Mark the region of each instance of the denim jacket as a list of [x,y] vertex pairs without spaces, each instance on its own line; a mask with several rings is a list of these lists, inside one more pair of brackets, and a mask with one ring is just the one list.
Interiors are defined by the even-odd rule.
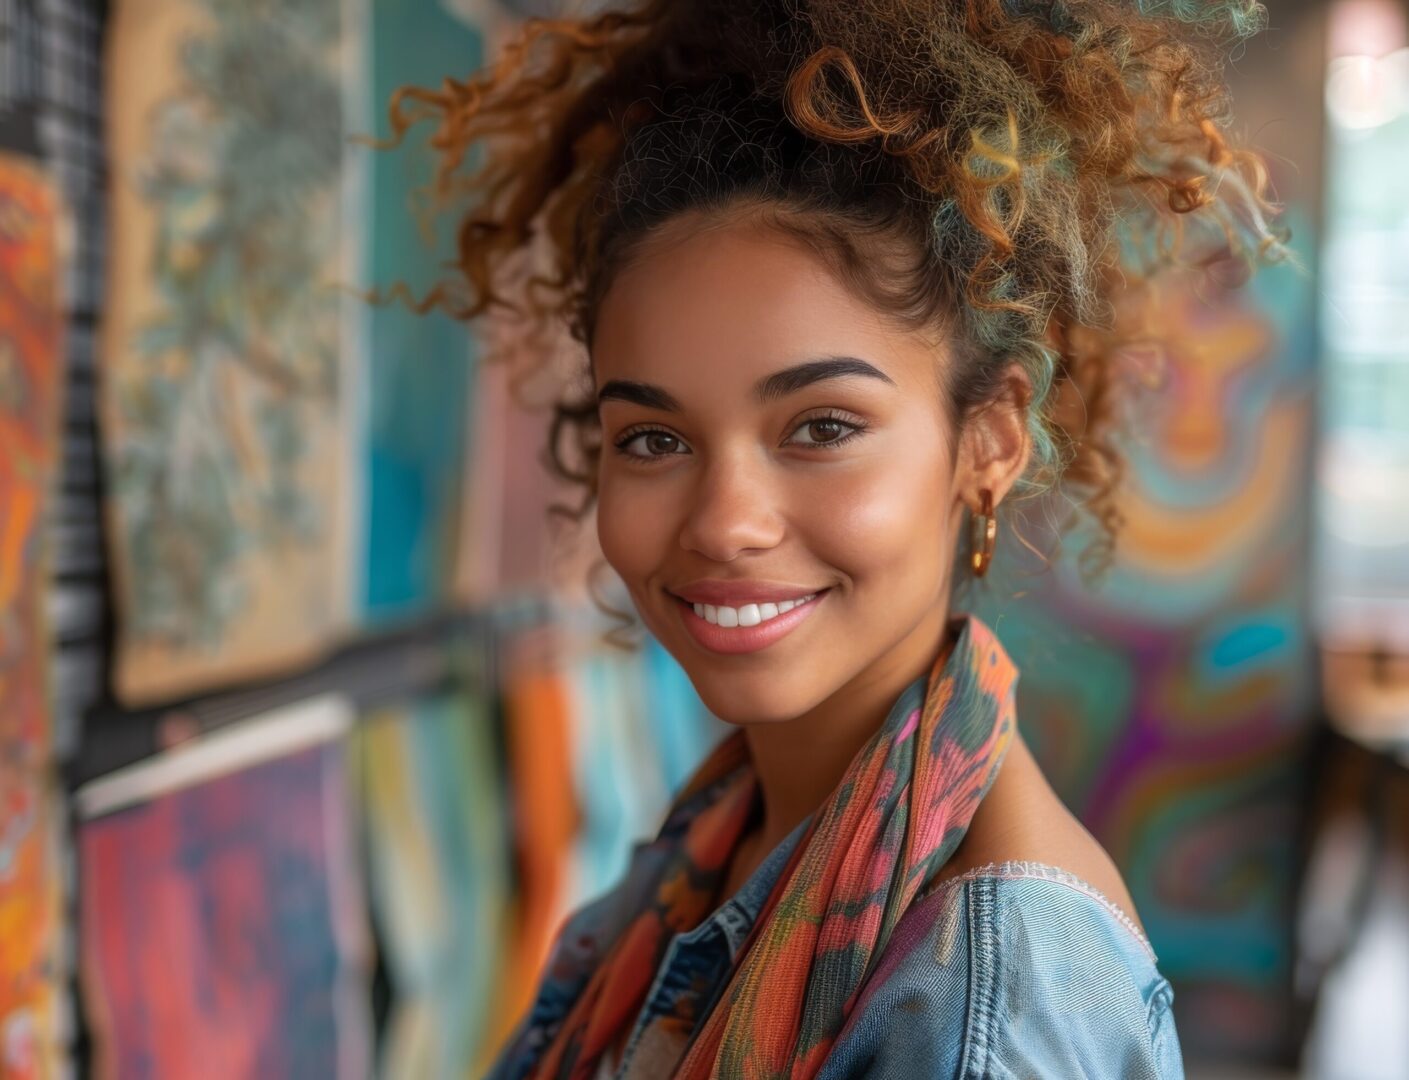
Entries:
[[[1151,945],[1128,915],[1091,885],[1064,869],[1035,862],[1005,862],[983,866],[940,882],[918,896],[901,918],[818,1076],[822,1080],[867,1076],[873,1080],[928,1080],[932,1078],[1045,1077],[1123,1080],[1168,1080],[1184,1076],[1172,1009],[1173,991],[1158,969]],[[618,1062],[604,1055],[596,1080],[656,1080],[670,1075],[684,1050],[684,1036],[672,1036],[672,1025],[651,1022],[663,1016],[707,1016],[723,989],[766,899],[809,823],[806,818],[770,853],[738,891],[691,931],[677,933],[667,947]],[[570,916],[554,943],[553,952],[584,948],[607,928],[623,926],[639,908],[654,871],[655,848],[637,843],[626,876],[616,887]],[[547,979],[540,985],[537,999],[488,1074],[489,1080],[517,1080],[526,1075],[581,988]],[[920,682],[908,688],[896,707],[907,709],[924,687]]]
[[[922,1078],[1052,1077],[1170,1080],[1184,1076],[1172,1009],[1173,990],[1157,968],[1154,950],[1129,917],[1087,882],[1061,869],[1034,862],[1007,862],[981,867],[940,883],[908,910],[820,1075],[822,1079],[918,1080]],[[806,825],[805,820],[705,922],[671,941],[617,1068],[605,1064],[598,1076],[629,1080],[667,1076],[684,1046],[642,1044],[650,1016],[673,1013],[680,994],[700,993],[702,1017],[720,991],[777,874]],[[546,986],[507,1049],[523,1050],[546,1035],[541,1026],[555,1010]],[[631,875],[617,889],[579,911],[563,928],[558,948],[571,939],[577,924],[594,922],[604,906],[618,904],[630,891]],[[512,1068],[524,1056],[506,1051],[489,1075],[494,1080],[511,1080],[527,1070]]]

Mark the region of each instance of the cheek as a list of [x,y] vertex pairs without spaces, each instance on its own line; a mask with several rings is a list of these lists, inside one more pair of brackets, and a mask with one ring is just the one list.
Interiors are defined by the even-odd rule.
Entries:
[[808,508],[808,531],[817,554],[857,583],[904,583],[918,587],[934,584],[947,565],[943,520],[949,486],[938,468],[904,467],[898,462],[878,462],[876,467],[837,478],[817,491]]
[[659,494],[651,495],[647,485],[626,483],[604,478],[599,491],[597,509],[597,534],[603,556],[628,586],[633,587],[659,563],[670,528]]

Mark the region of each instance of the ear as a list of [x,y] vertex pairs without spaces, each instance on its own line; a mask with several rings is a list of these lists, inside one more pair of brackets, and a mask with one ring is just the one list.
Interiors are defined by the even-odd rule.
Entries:
[[1027,427],[1028,411],[1033,395],[1031,380],[1019,364],[1013,363],[1004,372],[999,393],[988,402],[973,409],[963,423],[956,458],[955,478],[952,488],[956,501],[966,505],[975,513],[981,512],[983,489],[991,490],[994,508],[998,506],[1026,468],[1031,450],[1031,438]]

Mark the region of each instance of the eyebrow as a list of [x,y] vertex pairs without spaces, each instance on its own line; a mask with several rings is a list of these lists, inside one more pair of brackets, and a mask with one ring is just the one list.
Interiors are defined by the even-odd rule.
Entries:
[[[894,381],[882,371],[865,360],[846,356],[834,356],[807,361],[772,373],[759,380],[754,386],[753,395],[758,403],[765,405],[820,381],[857,376],[878,379],[894,387]],[[679,401],[662,387],[634,380],[614,379],[604,384],[597,396],[598,406],[608,400],[619,400],[651,408],[674,412],[683,411]]]

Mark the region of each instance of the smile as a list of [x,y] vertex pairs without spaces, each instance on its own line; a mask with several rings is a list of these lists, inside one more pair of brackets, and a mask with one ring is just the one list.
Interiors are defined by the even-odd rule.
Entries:
[[831,589],[825,589],[799,598],[775,603],[747,604],[739,607],[693,604],[678,597],[674,598],[686,627],[699,644],[711,651],[723,654],[737,654],[757,651],[775,643],[805,621]]
[[815,598],[816,592],[794,599],[781,601],[777,603],[751,603],[738,607],[720,606],[697,603],[693,604],[694,613],[710,622],[729,628],[754,626],[775,618]]

